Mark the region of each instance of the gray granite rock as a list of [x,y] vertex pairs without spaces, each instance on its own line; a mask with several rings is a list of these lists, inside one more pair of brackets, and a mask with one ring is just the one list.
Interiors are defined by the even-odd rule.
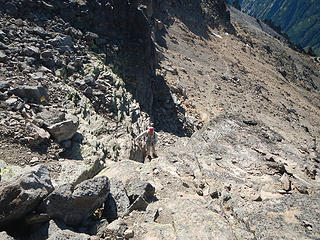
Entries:
[[20,97],[21,98],[34,103],[40,103],[43,101],[47,101],[48,99],[48,94],[46,90],[43,86],[39,85],[40,86],[21,86],[14,89],[12,91],[15,95]]
[[109,181],[107,177],[95,177],[97,178],[90,179],[83,182],[74,187],[70,184],[66,184],[59,187],[48,196],[45,201],[46,209],[47,213],[51,218],[55,218],[60,219],[68,225],[73,226],[77,226],[79,225],[90,216],[92,215],[97,208],[101,206],[103,202],[107,199],[110,189]]
[[50,125],[47,128],[50,134],[54,137],[56,141],[60,143],[60,142],[71,139],[76,132],[79,126],[79,121],[77,117],[73,115],[69,115],[67,120]]
[[119,180],[115,179],[111,179],[110,182],[110,193],[105,203],[104,208],[102,215],[104,217],[110,222],[114,220],[119,217],[123,217],[127,212],[130,205],[130,202],[128,197],[126,191],[124,184]]
[[53,187],[51,181],[48,169],[42,165],[34,168],[34,170],[8,182],[2,183],[0,187],[0,225],[4,225],[9,223],[14,220],[17,220],[21,218],[26,214],[36,208],[41,201],[50,193],[53,191]]

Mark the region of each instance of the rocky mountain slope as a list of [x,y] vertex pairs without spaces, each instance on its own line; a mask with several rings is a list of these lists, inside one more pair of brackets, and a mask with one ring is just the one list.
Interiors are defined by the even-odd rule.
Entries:
[[[320,54],[320,40],[319,31],[320,27],[319,23],[320,15],[319,16],[320,4],[318,1],[280,1],[276,0],[266,1],[262,1],[242,0],[238,1],[242,11],[247,13],[260,19],[266,19],[271,20],[285,32],[293,42],[300,44],[303,48],[312,47],[314,52],[318,55]],[[228,2],[234,2],[233,0]]]
[[[319,173],[320,72],[318,59],[299,53],[288,47],[284,39],[263,23],[233,8],[227,9],[224,1],[189,0],[173,1],[66,1],[60,0],[30,1],[0,1],[0,98],[1,102],[0,123],[0,239],[238,239],[316,239],[320,237]],[[152,122],[160,135],[157,157],[149,161],[144,160],[144,152],[132,140]]]

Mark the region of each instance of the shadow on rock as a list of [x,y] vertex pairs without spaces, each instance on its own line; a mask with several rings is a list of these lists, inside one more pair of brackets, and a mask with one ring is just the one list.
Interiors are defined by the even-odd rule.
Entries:
[[77,132],[73,137],[72,140],[69,140],[65,142],[61,145],[64,147],[64,151],[59,154],[60,157],[72,160],[83,160],[83,157],[81,151],[81,145],[84,138],[82,134]]

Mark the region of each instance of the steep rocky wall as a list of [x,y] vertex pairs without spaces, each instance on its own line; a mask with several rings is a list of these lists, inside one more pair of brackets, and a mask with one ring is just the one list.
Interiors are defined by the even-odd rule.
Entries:
[[69,26],[82,31],[84,36],[77,36],[82,37],[96,46],[99,52],[105,52],[110,50],[110,46],[114,46],[116,50],[114,54],[118,58],[115,64],[117,68],[118,74],[124,76],[124,80],[129,91],[132,92],[135,98],[141,105],[143,110],[150,113],[153,103],[153,92],[159,85],[155,76],[155,66],[159,60],[153,42],[152,35],[161,29],[157,28],[157,19],[166,20],[165,24],[170,24],[172,17],[177,16],[183,18],[187,21],[197,21],[207,19],[204,25],[209,24],[216,27],[222,25],[226,26],[230,28],[229,16],[224,1],[220,0],[210,1],[204,0],[189,1],[191,0],[171,1],[143,0],[129,1],[127,0],[115,1],[110,0],[78,1],[50,0],[46,1],[25,0],[21,1],[1,1],[0,11],[8,14],[16,18],[28,19],[40,25],[44,26],[58,17],[64,20],[59,24],[66,27],[66,33],[69,30],[68,34],[77,34],[69,29]]
[[43,26],[47,25],[50,21],[54,21],[57,17],[61,17],[63,21],[59,23],[68,30],[70,26],[83,32],[83,36],[78,36],[84,38],[93,45],[97,45],[98,51],[105,52],[108,47],[106,44],[112,45],[116,45],[117,51],[116,55],[121,56],[126,59],[126,64],[120,63],[119,74],[126,75],[126,83],[128,87],[133,93],[135,97],[141,104],[146,111],[150,112],[152,104],[151,78],[153,71],[153,47],[150,35],[151,31],[149,20],[138,3],[126,1],[83,1],[65,1],[61,0],[41,1],[25,1],[2,1],[0,11],[8,14],[16,18],[27,19]]

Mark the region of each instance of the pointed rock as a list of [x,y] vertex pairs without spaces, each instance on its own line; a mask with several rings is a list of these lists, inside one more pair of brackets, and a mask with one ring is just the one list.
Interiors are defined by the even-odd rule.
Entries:
[[28,123],[26,127],[31,133],[31,138],[28,138],[28,143],[33,146],[34,146],[38,145],[42,143],[50,138],[50,134],[45,130],[31,123]]
[[4,51],[0,51],[0,62],[5,63],[8,61],[8,58]]
[[283,190],[288,191],[292,190],[291,189],[291,182],[287,173],[284,173],[280,179],[281,183],[282,181],[283,186]]

